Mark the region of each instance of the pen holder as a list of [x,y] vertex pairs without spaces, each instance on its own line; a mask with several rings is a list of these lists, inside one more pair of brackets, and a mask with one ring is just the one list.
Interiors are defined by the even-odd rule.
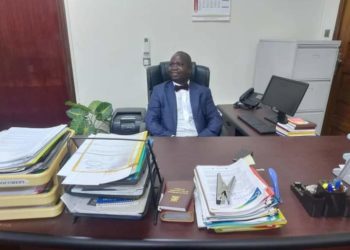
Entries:
[[323,216],[328,217],[345,216],[346,206],[346,201],[347,199],[346,192],[337,190],[331,191],[329,191],[322,187],[322,183],[324,183],[324,181],[319,181],[317,189],[317,193],[324,197],[325,199],[324,207]]
[[308,187],[304,185],[299,182],[294,182],[290,187],[293,192],[297,197],[309,215],[313,217],[335,217],[337,216],[350,217],[350,195],[347,194],[347,189],[344,185],[340,190],[334,190],[332,186],[329,191],[329,188],[323,187],[324,183],[328,183],[328,181],[320,180],[317,185],[309,185],[316,187],[311,194]]
[[323,216],[323,212],[325,201],[325,197],[323,197],[316,195],[312,194],[308,191],[306,190],[304,185],[296,182],[291,185],[291,189],[296,196],[299,200],[309,215],[313,217],[321,217]]
[[345,206],[344,215],[342,216],[346,217],[350,217],[350,196],[348,195],[346,195],[345,202]]

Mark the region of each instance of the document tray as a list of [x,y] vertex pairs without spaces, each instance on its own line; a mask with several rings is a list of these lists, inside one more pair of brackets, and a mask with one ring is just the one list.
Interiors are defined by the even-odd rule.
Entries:
[[21,207],[38,206],[42,206],[54,203],[58,200],[61,194],[61,187],[58,182],[56,177],[54,177],[54,182],[51,188],[48,192],[38,193],[40,194],[22,195],[1,195],[0,198],[0,210],[7,207]]
[[64,208],[63,202],[59,201],[58,202],[58,203],[52,206],[25,207],[17,208],[0,209],[0,221],[8,220],[27,219],[44,218],[48,218],[55,217],[61,214]]
[[125,185],[125,184],[117,186],[112,185],[103,185],[95,187],[85,186],[74,186],[76,185],[67,186],[65,189],[66,192],[72,195],[86,197],[108,197],[112,198],[114,197],[132,199],[137,199],[141,198],[144,194],[147,188],[150,183],[150,178],[148,174],[148,168],[142,173],[142,183],[140,182],[141,185],[135,190],[135,185],[129,184],[131,185]]
[[[136,213],[132,214],[133,213],[127,214],[122,214],[124,213],[119,214],[115,213],[116,214],[97,213],[77,212],[72,212],[73,215],[79,217],[91,217],[106,218],[136,220],[142,219],[147,213],[151,199],[152,199],[150,187],[148,187],[147,190],[144,195],[146,195],[145,199],[145,205],[142,209],[142,212],[140,209],[140,213]],[[104,210],[104,212],[109,211],[107,210],[115,212],[116,208],[115,210],[112,204],[109,208],[108,205]],[[117,209],[121,209],[126,209],[121,207]]]
[[67,147],[67,142],[68,138],[72,136],[74,132],[70,130],[70,133],[66,140],[62,141],[56,145],[60,147],[55,154],[48,164],[50,165],[46,170],[40,173],[30,174],[12,174],[0,175],[0,188],[5,187],[18,187],[33,186],[37,186],[42,185],[49,182],[52,176],[56,174],[60,166],[61,161],[62,161],[68,152]]

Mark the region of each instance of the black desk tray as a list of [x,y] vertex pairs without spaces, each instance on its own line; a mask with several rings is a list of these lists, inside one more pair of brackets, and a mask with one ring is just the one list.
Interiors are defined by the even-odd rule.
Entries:
[[317,184],[317,191],[315,195],[306,190],[304,185],[299,183],[294,183],[291,185],[291,189],[303,206],[310,216],[315,217],[336,217],[341,216],[346,217],[350,217],[350,196],[345,192],[333,191],[335,192],[328,192],[327,190],[323,189],[320,183]]

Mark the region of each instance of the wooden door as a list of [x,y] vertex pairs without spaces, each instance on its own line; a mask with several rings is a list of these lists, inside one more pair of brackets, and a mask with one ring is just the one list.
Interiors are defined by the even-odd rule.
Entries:
[[63,104],[67,99],[75,100],[70,59],[63,0],[0,0],[0,130],[14,126],[40,127],[49,126],[68,122],[64,111],[68,108]]
[[341,1],[339,11],[337,24],[336,26],[334,40],[341,40],[341,47],[340,47],[338,63],[335,76],[333,80],[332,88],[331,90],[325,117],[325,121],[322,132],[322,135],[338,135],[350,133],[350,1],[346,0],[345,1]]

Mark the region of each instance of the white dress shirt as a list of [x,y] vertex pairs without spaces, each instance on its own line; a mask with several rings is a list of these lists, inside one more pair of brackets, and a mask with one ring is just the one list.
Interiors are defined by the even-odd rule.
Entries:
[[[177,109],[177,125],[176,136],[183,137],[194,136],[198,136],[193,117],[189,91],[182,89],[176,92],[175,93],[176,97]],[[173,81],[174,85],[181,85],[174,82]]]

